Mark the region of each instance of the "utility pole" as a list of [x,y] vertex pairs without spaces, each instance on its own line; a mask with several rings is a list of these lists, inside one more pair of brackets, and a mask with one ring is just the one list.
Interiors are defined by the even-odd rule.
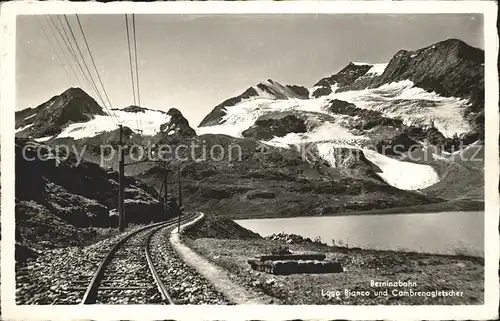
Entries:
[[168,188],[168,172],[166,166],[166,161],[164,161],[163,164],[164,174],[164,178],[163,176],[164,181],[163,183],[165,188],[164,189],[164,194],[163,203],[164,213],[167,214],[167,206]]
[[179,200],[179,204],[178,223],[178,233],[180,233],[180,224],[182,212],[182,197],[181,178],[181,167],[179,163],[178,168],[178,188]]
[[125,228],[125,224],[124,201],[124,164],[123,141],[123,125],[119,125],[119,132],[120,130],[119,139],[119,183],[118,203],[119,217],[119,232],[124,232]]
[[178,180],[179,196],[179,207],[181,210],[183,205],[182,202],[182,195],[181,178],[181,167],[179,164],[178,176]]

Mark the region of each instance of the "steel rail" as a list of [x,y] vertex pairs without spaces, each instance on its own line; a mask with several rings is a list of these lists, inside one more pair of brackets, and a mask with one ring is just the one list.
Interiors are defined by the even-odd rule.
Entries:
[[166,287],[156,269],[154,265],[152,257],[150,251],[150,242],[154,234],[155,234],[165,226],[161,226],[154,229],[149,235],[146,240],[145,246],[144,248],[147,261],[150,271],[156,283],[158,290],[160,293],[164,302],[168,302],[168,304],[173,305],[175,304],[174,300],[170,296]]
[[[175,226],[177,223],[177,216],[166,221],[162,222],[155,223],[141,228],[129,234],[113,245],[101,262],[89,283],[86,291],[80,303],[81,304],[94,304],[96,300],[100,282],[104,274],[106,268],[110,262],[113,258],[115,253],[120,247],[122,245],[131,238],[139,233],[148,229],[154,229],[155,227],[159,227],[152,232],[155,232],[161,228],[166,227]],[[186,216],[181,220],[185,221],[197,215],[195,214],[191,214]],[[164,289],[166,292],[166,288],[163,284],[163,288],[159,291],[162,296],[166,293],[163,292]],[[157,273],[156,274],[155,280],[158,286],[160,286],[158,283],[159,277]],[[149,242],[149,235],[146,243],[147,245]],[[149,262],[150,257],[148,260],[148,266]]]

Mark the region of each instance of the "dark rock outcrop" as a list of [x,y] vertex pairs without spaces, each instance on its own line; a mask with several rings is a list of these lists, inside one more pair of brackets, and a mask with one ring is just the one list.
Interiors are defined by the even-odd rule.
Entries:
[[[121,109],[111,109],[114,110],[118,110],[126,112],[135,113],[145,113],[146,111],[150,111],[152,110],[144,107],[143,107],[132,105]],[[159,110],[155,110],[155,111],[164,113],[163,111]]]
[[17,242],[15,244],[15,261],[19,263],[23,263],[27,261],[28,260],[36,258],[40,253],[37,252],[37,251],[30,248]]
[[288,115],[284,117],[276,119],[274,118],[263,119],[257,120],[253,126],[246,130],[241,133],[245,137],[250,137],[254,138],[258,140],[267,140],[271,139],[276,136],[278,137],[282,137],[289,133],[303,133],[307,131],[307,127],[305,121],[301,119],[294,115]]
[[377,151],[382,154],[388,156],[399,156],[411,149],[422,147],[420,143],[409,137],[407,133],[401,133],[401,134],[377,142],[376,145]]
[[340,71],[332,76],[323,78],[313,86],[318,87],[311,95],[316,98],[322,96],[327,95],[331,93],[331,86],[336,84],[339,88],[350,85],[357,79],[368,72],[372,65],[359,65],[351,63]]
[[309,92],[306,88],[302,86],[290,85],[283,85],[270,79],[269,79],[264,82],[257,84],[257,88],[266,93],[271,97],[275,99],[285,100],[288,99],[293,98],[308,99]]
[[375,81],[371,87],[377,87],[384,84],[404,80],[411,80],[416,86],[429,91],[433,91],[441,95],[446,96],[460,97],[476,99],[484,99],[484,51],[470,46],[458,39],[449,39],[415,51],[400,50],[391,60],[382,75]]
[[[66,155],[53,149],[46,145],[24,139],[16,138],[16,178],[15,185],[16,205],[20,202],[32,202],[52,215],[73,226],[79,227],[94,226],[105,227],[110,225],[109,214],[110,210],[117,207],[118,179],[116,172],[107,172],[96,164],[84,161],[77,165],[76,155],[72,154]],[[148,220],[160,220],[161,211],[152,209],[159,203],[153,196],[154,190],[130,177],[125,177],[125,199],[131,199],[139,201],[147,205],[140,210],[127,216],[130,223],[143,222],[143,218],[147,216]],[[16,208],[16,217],[22,220],[25,215],[22,211],[18,213]],[[40,211],[32,211],[36,213]]]
[[261,191],[255,190],[257,191],[252,191],[246,194],[246,198],[249,199],[271,199],[276,197],[276,193],[269,191]]
[[309,94],[309,90],[306,88],[302,86],[292,85],[286,85],[287,89],[288,88],[297,95],[305,99],[306,98],[308,98]]
[[170,108],[167,113],[171,118],[167,123],[160,125],[160,135],[173,135],[171,134],[178,135],[184,137],[189,137],[196,136],[196,132],[190,126],[188,121],[182,114],[179,110],[175,108]]
[[364,130],[368,130],[376,126],[382,125],[387,126],[391,126],[399,128],[403,125],[402,121],[398,119],[394,119],[383,116],[380,112],[372,110],[358,108],[353,104],[342,100],[334,99],[330,103],[326,110],[331,113],[340,114],[351,116],[359,116],[363,119],[362,123],[357,128]]

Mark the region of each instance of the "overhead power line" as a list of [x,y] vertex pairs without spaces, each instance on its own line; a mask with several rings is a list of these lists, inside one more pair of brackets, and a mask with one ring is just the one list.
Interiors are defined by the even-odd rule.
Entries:
[[68,27],[76,48],[81,58],[86,70],[87,71],[90,78],[90,80],[93,86],[101,100],[104,106],[108,111],[109,112],[108,108],[106,105],[105,101],[102,96],[99,90],[95,81],[88,65],[82,53],[82,51],[79,45],[72,27],[66,15],[64,15],[65,22]]
[[[77,66],[77,70],[79,70],[84,82],[94,96],[102,105],[108,113],[114,125],[117,125],[117,121],[113,117],[117,118],[115,113],[111,112],[112,105],[101,78],[98,71],[96,63],[81,23],[77,15],[77,21],[90,58],[100,85],[109,105],[109,109],[105,100],[101,94],[101,90],[97,85],[92,72],[88,65],[80,47],[75,33],[67,16],[64,14],[64,21],[61,16],[57,16],[59,22],[59,26],[51,16],[48,16],[52,25],[60,37]],[[62,49],[57,36],[54,37]],[[74,72],[76,78],[78,79],[78,72]],[[71,67],[73,64],[67,64]],[[62,50],[63,54],[64,56],[64,50]]]
[[[81,32],[88,52],[90,57],[98,79],[100,86],[101,86],[110,108],[112,109],[112,105],[99,73],[98,69],[96,65],[95,60],[89,45],[86,37],[80,20],[78,14],[76,14],[76,18]],[[114,115],[116,119],[116,114],[111,112],[111,110],[108,110],[108,112],[112,118]]]
[[78,57],[77,57],[70,39],[63,24],[62,19],[58,16],[59,20],[60,26],[58,26],[55,20],[50,16],[48,16],[53,26],[59,35],[72,57],[76,63],[77,71],[74,75],[78,74],[78,70],[79,71],[84,82],[87,87],[91,92],[96,99],[98,99],[97,94],[92,86],[88,77],[85,73],[81,64]]
[[47,31],[40,18],[37,14],[36,18],[40,26],[42,31],[48,42],[53,52],[58,63],[60,64],[64,71],[67,76],[70,83],[74,83],[71,76],[66,66],[63,62],[61,57],[60,57],[59,53],[56,49],[56,47],[50,39],[50,38]]
[[[85,79],[81,80],[79,75],[78,73],[78,69],[75,70],[75,68],[68,58],[65,54],[64,46],[61,43],[56,33],[59,32],[56,28],[53,21],[51,17],[49,16],[47,20],[48,29],[52,32],[49,32],[52,34],[54,38],[58,48],[60,49],[64,62],[67,66],[68,68],[74,76],[78,85],[83,88],[85,81]],[[64,40],[61,36],[61,38],[64,43]]]
[[[129,57],[129,61],[131,80],[133,97],[134,105],[137,106],[137,102],[135,90],[136,90],[134,79],[134,71],[133,73],[134,68],[133,68],[131,44],[129,27],[128,16],[129,15],[125,14],[125,22],[127,38],[128,51]],[[139,128],[138,115],[138,113],[135,113],[134,115],[136,123],[137,128]]]
[[[135,58],[136,76],[137,96],[138,105],[141,106],[140,93],[139,79],[138,62],[138,56],[136,36],[135,14],[132,14],[132,24],[133,32],[134,46]],[[139,128],[142,133],[142,117],[141,113],[138,114],[139,120]]]
[[135,15],[133,14],[132,13],[133,31],[134,48],[135,56],[136,78],[137,94],[137,98],[139,106],[141,104],[140,99],[139,80],[138,61],[137,49],[136,32]]

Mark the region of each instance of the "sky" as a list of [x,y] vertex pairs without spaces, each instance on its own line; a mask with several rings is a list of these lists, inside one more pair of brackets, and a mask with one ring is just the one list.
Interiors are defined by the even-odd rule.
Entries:
[[[428,15],[347,14],[299,15],[295,14],[241,15],[135,15],[140,99],[143,107],[165,110],[174,107],[180,110],[194,128],[218,104],[269,78],[284,84],[293,84],[311,87],[321,78],[334,74],[352,61],[374,63],[388,62],[399,49],[415,50],[449,38],[458,38],[475,47],[483,48],[483,20],[481,15],[449,15],[437,14]],[[46,16],[19,16],[17,21],[16,76],[16,110],[35,107],[70,87],[81,87],[95,98],[88,87],[77,81],[69,68],[68,63],[76,69],[76,62],[66,49],[63,54],[55,39],[57,31]],[[122,108],[134,104],[125,19],[125,15],[78,15],[112,108]],[[75,15],[67,15],[68,20],[89,66],[92,67]],[[66,73],[57,57],[67,66]],[[58,24],[58,17],[52,19]]]

